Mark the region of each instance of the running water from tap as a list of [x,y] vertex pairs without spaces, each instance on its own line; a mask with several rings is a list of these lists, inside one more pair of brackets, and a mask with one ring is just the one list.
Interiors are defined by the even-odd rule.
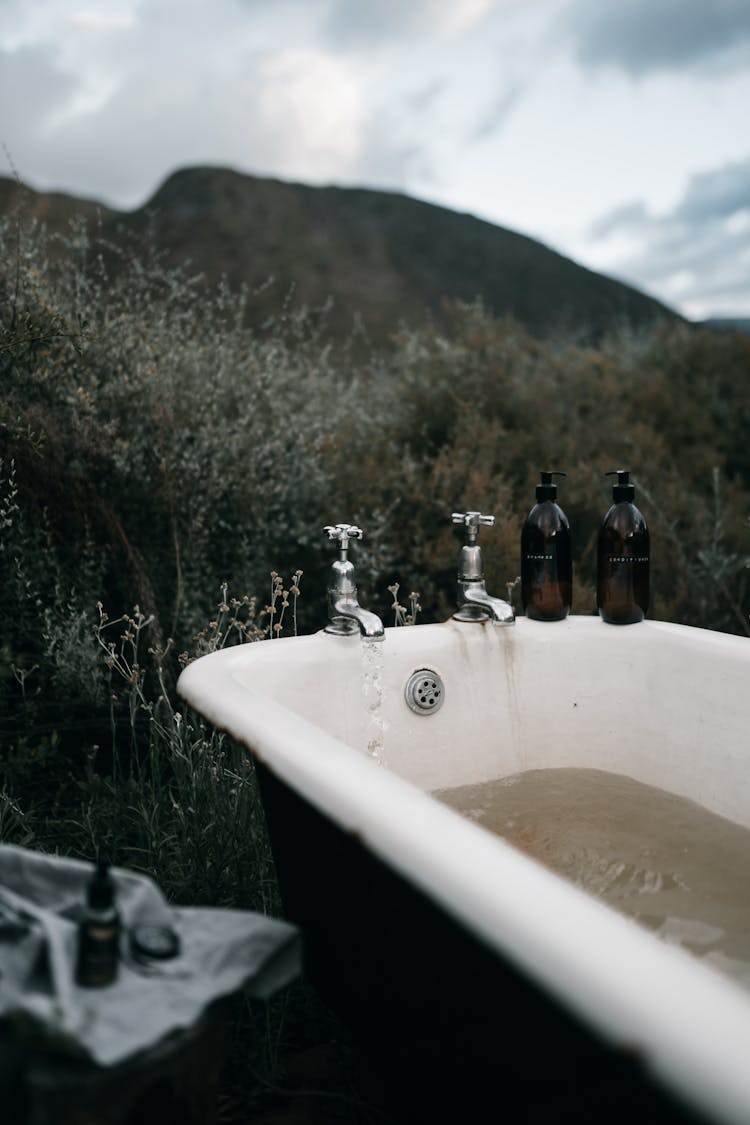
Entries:
[[383,685],[383,645],[381,641],[364,639],[361,644],[363,676],[363,693],[366,711],[366,748],[368,755],[381,765],[383,764],[383,747],[386,725],[383,713],[384,690]]

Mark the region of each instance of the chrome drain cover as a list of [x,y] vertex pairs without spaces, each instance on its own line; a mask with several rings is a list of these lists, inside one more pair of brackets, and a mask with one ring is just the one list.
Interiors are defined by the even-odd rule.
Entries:
[[408,705],[415,713],[422,715],[433,714],[439,710],[443,703],[445,692],[443,683],[439,675],[432,670],[424,668],[414,672],[407,682],[405,689],[405,698]]

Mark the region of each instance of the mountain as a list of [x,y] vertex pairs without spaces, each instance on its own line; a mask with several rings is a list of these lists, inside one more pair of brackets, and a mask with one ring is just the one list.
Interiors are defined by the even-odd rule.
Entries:
[[373,343],[384,342],[402,323],[421,324],[427,315],[440,323],[446,315],[446,300],[482,301],[495,314],[511,313],[535,333],[546,335],[561,331],[594,336],[620,322],[637,326],[662,318],[679,318],[673,310],[630,286],[587,269],[533,239],[471,216],[395,193],[355,188],[315,187],[246,175],[225,168],[193,167],[173,172],[143,206],[127,213],[58,193],[37,193],[0,177],[0,214],[9,212],[23,193],[26,210],[45,222],[51,232],[65,230],[74,214],[81,214],[109,240],[135,234],[163,252],[169,264],[185,264],[212,284],[224,276],[232,286],[245,283],[258,292],[251,305],[258,322],[289,301],[316,309],[330,299],[329,329],[345,337],[359,320]]
[[746,334],[750,334],[750,317],[713,317],[700,322],[703,327],[720,331],[734,331]]

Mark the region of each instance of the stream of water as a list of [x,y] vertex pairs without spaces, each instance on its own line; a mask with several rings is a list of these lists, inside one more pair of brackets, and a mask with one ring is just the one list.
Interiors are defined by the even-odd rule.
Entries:
[[383,713],[384,690],[383,685],[383,641],[363,640],[361,645],[363,674],[362,687],[367,719],[366,730],[366,752],[379,764],[383,765],[383,747],[386,724]]

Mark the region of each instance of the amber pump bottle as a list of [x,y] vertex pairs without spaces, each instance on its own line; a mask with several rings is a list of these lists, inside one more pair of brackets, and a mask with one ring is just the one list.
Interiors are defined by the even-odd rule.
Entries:
[[557,486],[552,480],[553,476],[566,476],[563,471],[542,471],[536,490],[537,503],[530,511],[522,527],[521,544],[521,591],[523,608],[527,617],[542,621],[554,621],[564,619],[570,611],[572,602],[572,565],[570,529],[568,519],[556,500]]
[[76,973],[76,982],[84,987],[100,987],[110,984],[117,976],[119,952],[120,921],[115,902],[115,888],[107,864],[100,860],[88,885],[86,905],[78,928],[78,957]]
[[598,535],[597,568],[597,603],[599,614],[604,621],[613,624],[630,624],[642,621],[647,612],[649,599],[650,539],[645,518],[633,502],[635,490],[629,479],[629,471],[617,470],[605,475],[617,475],[617,482],[613,487],[613,503],[603,518]]

